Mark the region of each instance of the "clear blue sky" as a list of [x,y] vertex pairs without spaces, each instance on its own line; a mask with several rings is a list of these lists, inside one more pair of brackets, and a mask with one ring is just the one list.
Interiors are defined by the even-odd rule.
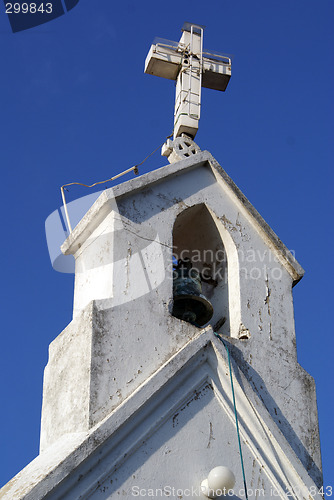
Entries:
[[[71,320],[74,276],[57,273],[51,268],[43,225],[47,216],[61,204],[59,186],[72,180],[90,183],[107,178],[141,161],[170,134],[173,124],[174,82],[146,75],[142,71],[151,41],[157,36],[178,41],[184,20],[206,25],[204,47],[234,55],[231,81],[225,94],[203,88],[201,121],[196,140],[200,147],[211,152],[306,270],[304,278],[294,289],[296,331],[299,362],[316,380],[325,486],[333,484],[333,320],[331,314],[333,306],[333,128],[334,104],[333,93],[334,3],[330,0],[258,0],[170,2],[144,1],[80,0],[77,6],[65,15],[39,27],[13,34],[2,4],[0,10],[0,54],[1,74],[0,137],[2,218],[1,259],[2,263],[1,414],[1,452],[0,485],[4,484],[38,454],[43,371],[48,359],[48,345]],[[140,173],[165,165],[165,159],[158,153],[141,168]],[[82,187],[70,190],[69,200],[89,193]]]

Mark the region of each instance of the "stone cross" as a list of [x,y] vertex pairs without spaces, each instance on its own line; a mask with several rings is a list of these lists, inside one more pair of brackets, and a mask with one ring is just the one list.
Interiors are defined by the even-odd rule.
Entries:
[[176,91],[174,121],[174,139],[184,133],[194,138],[197,132],[201,105],[201,87],[211,88],[216,90],[225,91],[231,75],[231,58],[217,53],[203,51],[203,32],[204,26],[190,23],[185,23],[182,28],[183,33],[179,42],[175,42],[157,38],[151,46],[145,62],[145,73],[151,74],[169,79],[176,80]]

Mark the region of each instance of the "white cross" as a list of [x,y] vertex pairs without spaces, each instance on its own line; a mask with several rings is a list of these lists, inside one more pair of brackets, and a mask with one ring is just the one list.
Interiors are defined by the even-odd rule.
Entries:
[[176,80],[176,91],[174,121],[174,139],[184,133],[194,138],[197,132],[200,115],[201,99],[201,86],[218,90],[225,91],[231,75],[231,61],[229,57],[211,52],[203,51],[203,26],[189,23],[185,23],[182,28],[183,33],[179,43],[161,39],[156,39],[152,45],[145,61],[145,73],[151,74],[169,79]]

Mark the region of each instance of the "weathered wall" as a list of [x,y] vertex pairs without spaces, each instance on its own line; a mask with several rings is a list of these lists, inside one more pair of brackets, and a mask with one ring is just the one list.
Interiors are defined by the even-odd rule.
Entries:
[[[292,285],[298,275],[286,261],[284,252],[258,217],[250,212],[248,204],[206,160],[191,170],[173,166],[164,167],[175,174],[163,177],[161,171],[152,172],[148,177],[127,183],[128,189],[120,187],[114,205],[97,220],[93,208],[84,221],[86,237],[75,232],[67,251],[75,254],[77,261],[75,293],[75,319],[53,344],[45,376],[42,428],[43,448],[57,439],[64,433],[84,430],[96,424],[122,402],[178,349],[197,333],[197,328],[170,316],[172,301],[172,273],[173,227],[177,216],[188,207],[205,204],[218,230],[227,254],[229,320],[220,329],[235,346],[234,355],[276,423],[292,445],[306,468],[321,467],[314,380],[297,364],[293,312]],[[225,306],[216,300],[212,326],[220,320]],[[83,360],[77,375],[73,376],[72,350],[75,346],[75,359]],[[80,309],[85,306],[84,317],[80,317]],[[80,245],[74,242],[75,238],[81,239]],[[93,307],[89,302],[97,298]],[[80,415],[80,403],[84,411]],[[77,399],[77,392],[83,395]]]
[[[162,496],[154,490],[174,488],[174,497],[200,498],[200,482],[206,478],[210,469],[218,465],[225,465],[232,470],[236,478],[233,498],[244,498],[241,469],[227,350],[209,327],[201,331],[165,363],[120,405],[96,426],[85,432],[68,434],[49,447],[2,489],[0,495],[5,500],[51,500],[81,498],[109,499],[135,496],[139,488],[144,496],[156,498]],[[323,497],[317,493],[322,475],[314,482],[312,478],[316,470],[307,471],[291,448],[295,443],[288,442],[273,421],[265,406],[241,369],[238,361],[232,356],[231,361],[245,471],[249,498],[284,498],[288,496],[296,500]]]

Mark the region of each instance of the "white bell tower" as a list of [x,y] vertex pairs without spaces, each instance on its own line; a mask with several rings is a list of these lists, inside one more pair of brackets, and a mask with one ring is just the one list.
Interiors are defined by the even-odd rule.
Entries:
[[[1,500],[115,499],[123,497],[217,498],[224,489],[228,498],[243,499],[273,498],[307,500],[323,498],[320,448],[315,386],[312,378],[297,362],[292,289],[305,274],[301,266],[209,152],[201,150],[186,133],[194,136],[198,126],[201,84],[215,81],[226,87],[230,73],[230,64],[208,62],[202,48],[203,27],[196,25],[186,25],[180,43],[171,46],[154,44],[150,50],[145,69],[152,73],[170,71],[170,78],[177,79],[175,137],[162,148],[170,164],[103,192],[62,245],[63,254],[74,256],[76,264],[73,320],[50,345],[48,363],[45,369],[41,431],[40,455],[0,491]],[[200,324],[189,297],[212,307],[208,321]],[[184,298],[186,314],[180,318],[175,313],[175,301]],[[180,275],[180,261],[188,270],[186,275]]]

